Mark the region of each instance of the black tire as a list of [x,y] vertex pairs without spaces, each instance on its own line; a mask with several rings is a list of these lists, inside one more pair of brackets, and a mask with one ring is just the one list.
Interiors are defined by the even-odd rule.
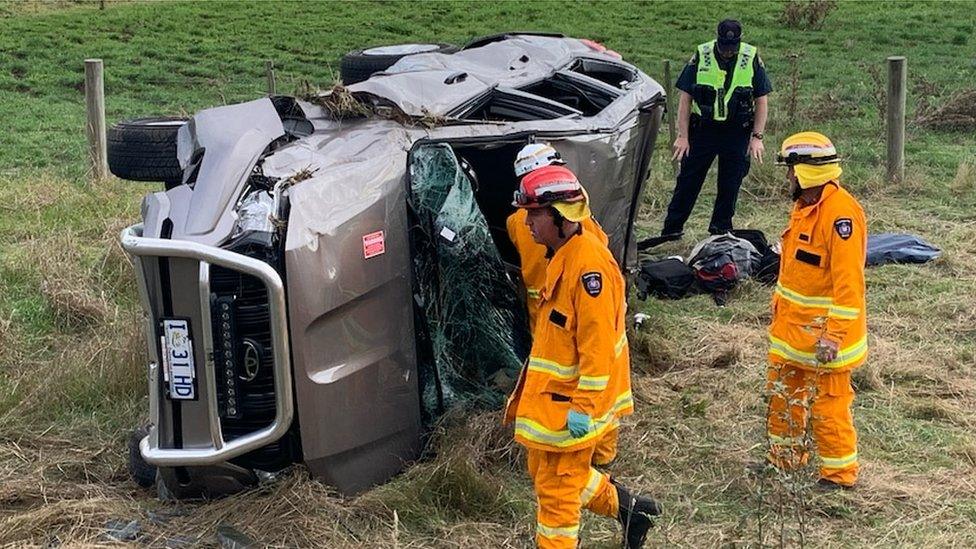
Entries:
[[[397,45],[375,47],[352,51],[343,56],[340,65],[340,76],[344,85],[348,85],[363,81],[369,78],[372,74],[385,70],[404,57],[421,53],[439,53],[448,54],[455,53],[459,48],[454,45],[443,43],[435,44],[413,44],[417,46],[428,46],[422,51],[416,51],[404,53],[383,53],[381,48],[397,48]],[[411,45],[399,45],[405,47]]]
[[157,468],[144,460],[139,449],[139,445],[142,439],[148,435],[148,428],[144,427],[140,427],[133,430],[130,434],[128,441],[128,470],[133,481],[142,488],[149,488],[154,486],[156,480]]
[[182,179],[182,172],[177,157],[177,132],[187,119],[173,117],[151,117],[118,122],[107,133],[107,157],[110,171],[119,178],[135,181],[146,181],[165,182],[169,184],[179,183]]

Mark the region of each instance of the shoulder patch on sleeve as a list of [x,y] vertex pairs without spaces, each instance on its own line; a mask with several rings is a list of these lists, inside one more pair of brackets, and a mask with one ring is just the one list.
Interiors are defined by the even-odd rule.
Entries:
[[853,224],[851,218],[839,218],[834,223],[834,228],[841,239],[846,240],[850,238],[853,232]]
[[585,273],[580,277],[585,290],[591,297],[595,297],[599,296],[602,290],[602,276],[600,272],[593,271]]

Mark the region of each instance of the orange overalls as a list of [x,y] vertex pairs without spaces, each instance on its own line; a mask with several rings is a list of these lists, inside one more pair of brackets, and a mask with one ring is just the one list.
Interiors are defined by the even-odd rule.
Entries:
[[[857,479],[858,467],[856,436],[851,410],[854,394],[851,384],[851,370],[864,363],[867,355],[867,334],[864,271],[867,239],[865,215],[857,200],[832,181],[824,187],[820,200],[816,204],[802,207],[797,203],[791,214],[789,226],[783,234],[779,278],[772,300],[772,322],[769,332],[771,364],[767,388],[771,394],[768,429],[772,446],[770,459],[776,465],[786,468],[801,466],[808,458],[802,441],[807,419],[806,408],[810,407],[813,438],[821,460],[820,477],[842,485],[853,485]],[[837,359],[822,365],[815,358],[817,341],[822,337],[838,343]]]
[[[585,230],[570,239],[552,256],[540,296],[539,314],[530,357],[506,406],[505,423],[515,421],[515,440],[527,448],[528,469],[533,481],[538,502],[536,540],[540,548],[576,548],[582,507],[602,515],[616,518],[618,513],[617,492],[607,477],[590,466],[595,444],[620,417],[633,412],[633,401],[630,388],[629,355],[625,329],[625,285],[620,269],[604,243],[594,234]],[[580,438],[573,438],[567,428],[567,414],[571,408],[591,417],[591,431]]]
[[[527,299],[527,308],[530,331],[534,331],[535,324],[538,313],[540,292],[545,283],[546,269],[549,262],[546,256],[546,247],[535,242],[526,224],[527,210],[519,208],[507,218],[506,224],[509,237],[519,254],[520,258],[522,279],[526,289]],[[615,424],[599,442],[594,450],[593,463],[600,465],[606,465],[613,461],[617,454],[618,430]],[[584,231],[596,236],[606,246],[609,239],[596,220],[591,217],[580,222]]]

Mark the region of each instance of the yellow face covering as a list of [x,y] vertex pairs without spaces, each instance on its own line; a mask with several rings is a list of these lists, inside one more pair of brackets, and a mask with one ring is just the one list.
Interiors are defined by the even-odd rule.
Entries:
[[794,165],[794,170],[801,188],[806,189],[823,185],[829,181],[838,181],[842,171],[840,164],[835,163],[833,164],[820,165],[798,164]]
[[566,219],[572,222],[579,222],[592,216],[589,206],[589,197],[585,187],[582,191],[585,200],[574,202],[559,202],[553,203],[553,207]]
[[572,222],[579,222],[592,216],[588,204],[587,200],[575,202],[556,202],[551,205],[566,219]]

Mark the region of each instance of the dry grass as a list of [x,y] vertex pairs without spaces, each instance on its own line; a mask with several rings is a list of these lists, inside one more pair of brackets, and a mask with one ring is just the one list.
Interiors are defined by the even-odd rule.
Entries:
[[[802,502],[747,474],[744,467],[765,453],[763,386],[765,367],[764,330],[769,289],[747,283],[721,311],[706,298],[631,304],[652,317],[632,340],[637,413],[623,422],[620,457],[611,469],[622,481],[662,498],[666,511],[648,545],[692,547],[797,545],[796,509],[804,514],[805,545],[820,547],[976,546],[976,411],[976,277],[971,266],[976,262],[976,165],[963,133],[936,135],[927,130],[969,123],[967,103],[921,83],[913,89],[922,123],[914,129],[906,184],[894,189],[881,180],[885,91],[882,56],[910,46],[914,83],[922,73],[944,84],[959,81],[950,64],[972,41],[962,9],[899,5],[870,10],[853,3],[840,5],[835,16],[831,0],[783,2],[782,21],[799,32],[774,27],[768,5],[740,5],[749,33],[766,52],[786,52],[798,35],[827,23],[813,63],[822,68],[795,79],[793,117],[784,116],[787,85],[774,94],[765,165],[754,164],[742,192],[736,223],[764,230],[773,240],[785,221],[788,200],[782,172],[767,162],[782,137],[808,121],[846,146],[845,174],[866,204],[873,232],[893,230],[917,233],[944,249],[944,258],[926,266],[888,266],[868,271],[871,360],[855,374],[863,474],[859,491],[840,494],[813,494],[804,478],[771,480],[799,483]],[[237,101],[263,89],[264,48],[226,48],[227,43],[254,45],[250,20],[272,21],[256,3],[218,14],[230,24],[210,23],[224,35],[193,32],[192,48],[155,48],[173,55],[143,56],[137,48],[162,36],[138,31],[156,8],[96,11],[97,2],[17,0],[0,3],[0,16],[29,16],[75,4],[84,17],[55,19],[45,35],[42,18],[19,24],[27,41],[11,42],[13,54],[27,52],[30,62],[11,64],[13,110],[29,113],[33,95],[47,107],[22,123],[0,176],[0,547],[121,546],[103,537],[108,520],[139,521],[138,546],[214,546],[218,526],[235,526],[263,547],[531,547],[533,501],[519,451],[493,414],[445,420],[432,439],[429,456],[389,484],[353,499],[344,499],[297,467],[274,482],[234,497],[212,502],[161,502],[126,479],[125,437],[146,410],[143,346],[131,272],[115,241],[118,229],[138,211],[139,198],[150,186],[109,181],[97,186],[49,177],[28,166],[45,156],[44,167],[81,162],[84,146],[66,120],[80,118],[79,95],[59,95],[54,88],[79,82],[77,68],[58,71],[58,60],[94,45],[114,53],[152,89],[117,85],[109,107],[121,116],[165,104],[175,109]],[[283,65],[279,82],[294,81],[299,73],[321,75],[321,67],[358,43],[383,35],[430,37],[431,21],[461,21],[444,40],[483,32],[478,20],[521,21],[524,13],[487,3],[421,9],[419,18],[403,18],[387,4],[324,8],[327,15],[349,23],[338,35],[331,24],[270,25]],[[701,32],[682,20],[684,8],[661,4],[625,25],[602,25],[603,8],[580,3],[580,9],[535,11],[536,23],[593,30],[647,68]],[[659,175],[649,187],[637,229],[656,233],[673,184]],[[154,81],[188,54],[228,69],[215,77]],[[620,547],[618,526],[586,515],[584,547]],[[710,177],[685,241],[667,249],[682,254],[704,233],[714,178]],[[177,23],[217,14],[210,5],[162,7]],[[345,90],[334,97],[335,116],[373,116]],[[839,56],[867,58],[858,75],[843,63],[823,62]],[[307,38],[319,31],[331,36],[314,55],[307,55]],[[632,33],[671,18],[674,33]],[[657,150],[654,174],[672,174]],[[791,78],[782,60],[773,80]],[[113,27],[91,42],[92,28]],[[444,120],[405,120],[409,124],[441,124]],[[36,86],[13,73],[27,71]],[[948,173],[930,176],[917,166]],[[37,37],[56,46],[37,47]]]
[[924,105],[925,108],[919,108],[914,121],[916,125],[925,128],[946,131],[976,131],[976,89],[966,89],[957,91],[951,95],[940,105],[936,106]]
[[97,289],[97,283],[90,271],[76,268],[79,262],[72,255],[78,254],[78,246],[68,238],[55,238],[47,241],[33,242],[28,245],[29,254],[34,257],[41,256],[60,268],[42,270],[41,274],[40,291],[54,314],[56,321],[62,326],[72,329],[78,329],[94,326],[110,317],[113,313],[113,308],[105,294]]
[[779,18],[780,22],[789,28],[802,29],[821,29],[828,15],[837,8],[837,2],[833,0],[788,0],[783,5],[783,10]]
[[[521,464],[521,455],[494,413],[461,420],[449,419],[437,430],[429,459],[411,468],[400,478],[357,499],[343,500],[298,468],[277,482],[237,496],[214,502],[173,504],[153,501],[151,493],[137,491],[125,478],[121,433],[85,433],[80,441],[47,435],[0,440],[0,545],[44,545],[55,539],[70,545],[107,543],[102,534],[109,519],[140,521],[139,545],[160,546],[173,542],[174,532],[183,532],[190,544],[214,545],[218,525],[231,525],[267,546],[394,547],[528,547],[531,539],[531,497]],[[655,322],[633,338],[639,353],[634,388],[639,412],[624,423],[621,457],[612,470],[627,483],[663,498],[669,512],[653,536],[653,543],[693,547],[757,543],[761,521],[766,543],[777,544],[782,526],[787,545],[798,541],[791,507],[775,507],[775,478],[765,486],[745,472],[745,465],[763,455],[762,381],[764,371],[761,318],[735,323],[681,319],[678,326]],[[953,509],[971,500],[974,447],[972,440],[955,450],[962,457],[953,468],[907,469],[882,457],[877,445],[904,444],[909,449],[924,442],[859,413],[865,465],[861,490],[850,494],[819,495],[804,488],[805,543],[818,546],[908,544],[926,540],[942,544],[965,544],[973,539],[966,526],[967,514]],[[923,351],[879,339],[870,369],[861,370],[874,382],[861,389],[861,407],[909,406],[920,424],[969,424],[976,395],[965,376],[949,373]],[[613,547],[618,528],[608,521],[586,517],[586,539],[600,547]],[[922,517],[961,527],[954,532],[920,528]],[[648,368],[642,354],[655,347],[657,368]],[[739,299],[751,299],[758,288],[750,288]],[[671,336],[652,336],[663,330]]]
[[856,97],[846,97],[837,91],[828,91],[814,96],[803,111],[803,120],[818,124],[833,120],[860,115],[860,110]]
[[340,120],[352,118],[362,118],[372,116],[374,113],[370,106],[354,96],[352,92],[342,84],[337,82],[327,91],[313,90],[309,93],[303,94],[302,98],[325,109],[333,119]]
[[0,317],[0,361],[4,361],[8,355],[12,355],[16,350],[14,347],[14,343],[16,339],[13,322],[9,319]]
[[950,185],[952,192],[958,195],[967,195],[972,196],[976,191],[976,155],[960,162],[956,173]]
[[[972,380],[976,351],[976,277],[972,273],[976,224],[950,207],[924,210],[898,192],[881,189],[863,196],[874,230],[915,231],[945,249],[945,257],[932,265],[883,267],[868,271],[871,360],[853,376],[859,395],[855,408],[863,466],[861,485],[855,493],[815,493],[809,472],[760,480],[745,469],[765,454],[765,334],[769,288],[744,283],[725,309],[716,309],[707,297],[631,304],[633,310],[651,315],[632,339],[636,414],[623,421],[620,456],[611,471],[624,482],[662,499],[667,513],[652,533],[651,544],[691,547],[798,545],[801,515],[804,545],[835,547],[893,545],[972,546],[976,541],[976,493],[971,479],[976,478],[976,381]],[[104,536],[108,521],[139,521],[138,546],[216,546],[216,528],[229,525],[267,547],[531,547],[534,504],[520,451],[494,413],[444,419],[432,436],[427,456],[393,481],[354,499],[341,498],[298,466],[275,481],[230,498],[206,502],[161,502],[127,480],[125,434],[146,410],[141,326],[132,294],[130,266],[114,244],[121,222],[111,218],[43,229],[52,211],[97,211],[112,188],[77,199],[41,181],[37,201],[25,197],[17,211],[27,222],[12,228],[18,244],[2,264],[19,266],[18,277],[38,283],[57,280],[53,270],[87,289],[68,288],[105,307],[86,317],[39,288],[44,311],[80,322],[53,322],[48,333],[27,332],[21,312],[0,317],[0,547],[119,545]],[[743,219],[772,235],[784,221],[787,204],[778,171],[768,165],[754,170]],[[584,536],[586,547],[618,547],[619,527],[610,520],[585,515]],[[658,180],[652,184],[640,222],[646,231],[659,219],[671,186]],[[973,169],[966,163],[947,187],[973,189]],[[700,208],[691,225],[703,227],[707,208]],[[672,248],[686,253],[695,237]]]
[[304,80],[296,93],[297,96],[324,109],[330,117],[336,120],[342,120],[373,117],[392,120],[404,125],[430,128],[448,123],[448,118],[431,113],[424,109],[421,116],[411,116],[407,114],[394,104],[376,97],[361,93],[355,94],[340,82],[336,80],[328,90],[322,90]]

